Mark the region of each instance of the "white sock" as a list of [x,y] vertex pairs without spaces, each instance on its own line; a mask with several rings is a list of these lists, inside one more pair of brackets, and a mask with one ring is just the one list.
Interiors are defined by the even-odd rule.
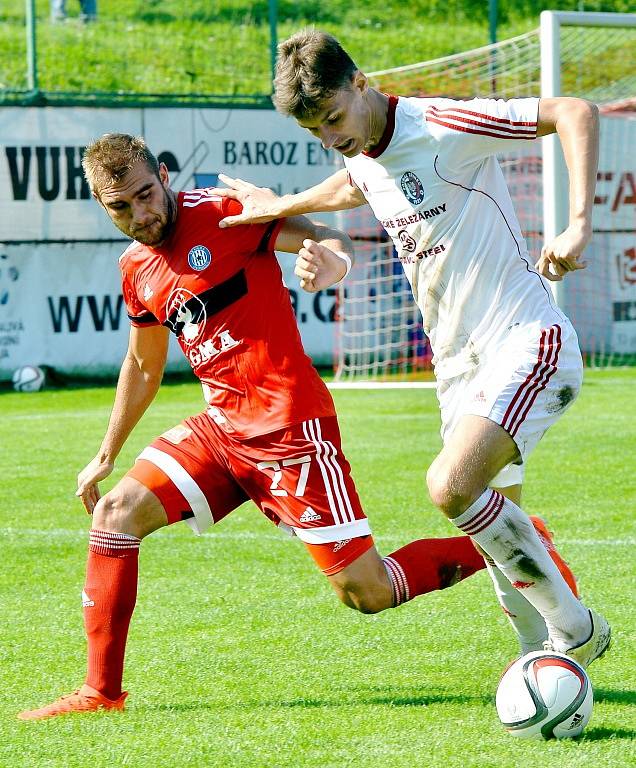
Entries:
[[523,591],[523,596],[534,606],[544,619],[556,651],[564,651],[586,641],[590,633],[590,618],[586,607],[575,597],[540,540],[530,520],[517,505],[496,491],[487,489],[466,511],[451,521],[455,525],[470,536],[490,557],[515,588]]
[[548,639],[548,632],[545,621],[541,615],[519,590],[515,589],[502,572],[495,566],[493,562],[486,558],[486,567],[492,579],[497,597],[500,604],[518,638],[521,654],[524,655],[529,652],[543,649],[543,642]]

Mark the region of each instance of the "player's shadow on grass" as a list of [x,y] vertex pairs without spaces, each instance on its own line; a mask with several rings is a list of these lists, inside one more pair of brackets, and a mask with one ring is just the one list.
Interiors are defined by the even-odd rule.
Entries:
[[625,704],[636,705],[636,691],[630,690],[613,690],[601,688],[594,688],[594,700],[596,704],[602,702],[604,703]]
[[[225,706],[202,701],[168,705],[163,704],[149,709],[161,711],[189,711],[234,708],[258,709],[273,706],[285,708],[335,708],[360,704],[384,705],[394,707],[425,706],[451,704],[473,704],[494,705],[494,697],[490,694],[477,695],[457,694],[446,692],[428,692],[428,693],[405,695],[393,695],[389,693],[368,696],[364,694],[345,696],[339,699],[319,698],[301,698],[286,700],[264,701],[256,701]],[[595,703],[636,704],[636,691],[597,689],[595,693]],[[636,737],[636,731],[625,729],[592,728],[585,729],[585,738],[589,740],[600,740],[608,738],[630,739]]]
[[580,740],[582,742],[606,740],[615,740],[619,739],[634,740],[636,737],[636,730],[628,729],[597,727],[586,727]]
[[418,695],[351,696],[344,696],[338,699],[302,698],[286,700],[266,700],[227,705],[216,705],[203,701],[167,705],[151,706],[147,708],[159,711],[172,711],[183,712],[201,710],[228,709],[236,708],[247,709],[258,709],[266,707],[297,708],[323,708],[327,709],[353,706],[361,704],[368,705],[384,705],[394,707],[423,706],[445,704],[472,704],[476,703],[489,705],[493,704],[493,696],[486,695],[476,696],[441,693],[433,693]]
[[489,705],[493,703],[493,698],[489,695],[460,695],[445,693],[439,693],[435,694],[429,693],[428,694],[404,696],[381,696],[367,699],[365,703],[395,706],[424,706],[442,704],[472,704],[477,703]]

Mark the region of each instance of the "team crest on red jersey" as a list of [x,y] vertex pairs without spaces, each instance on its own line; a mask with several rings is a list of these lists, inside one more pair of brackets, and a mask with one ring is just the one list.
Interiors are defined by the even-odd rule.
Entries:
[[206,308],[200,298],[185,288],[177,288],[170,293],[166,305],[166,324],[172,329],[176,336],[181,336],[184,343],[189,346],[195,343],[201,338],[207,318]]
[[413,205],[418,205],[423,202],[425,195],[424,187],[416,174],[411,171],[408,171],[401,176],[400,184],[403,192],[408,201]]
[[211,262],[211,254],[208,248],[202,245],[196,245],[188,252],[188,263],[190,267],[198,271],[204,270]]

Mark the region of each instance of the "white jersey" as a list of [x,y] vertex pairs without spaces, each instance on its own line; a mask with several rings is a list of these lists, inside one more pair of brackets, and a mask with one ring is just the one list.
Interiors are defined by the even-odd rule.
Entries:
[[386,130],[375,151],[344,159],[352,182],[363,192],[375,214],[392,239],[424,320],[424,329],[431,342],[437,379],[449,379],[483,364],[488,351],[517,334],[522,344],[529,337],[538,337],[538,330],[560,322],[566,331],[572,327],[555,304],[548,284],[533,268],[499,163],[493,155],[536,137],[538,98],[509,100],[479,99],[460,101],[443,98],[398,98],[391,96]]

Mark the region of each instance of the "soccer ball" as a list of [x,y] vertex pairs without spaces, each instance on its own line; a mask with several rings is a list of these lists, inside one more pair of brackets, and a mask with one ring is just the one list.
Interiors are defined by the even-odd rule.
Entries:
[[529,653],[512,663],[505,671],[500,681],[496,696],[496,707],[500,720],[511,735],[527,739],[571,738],[579,735],[591,717],[593,705],[593,693],[591,684],[585,670],[570,657],[558,653],[538,651]]
[[17,391],[24,392],[35,392],[41,390],[44,386],[46,377],[43,369],[37,366],[27,365],[15,370],[12,377],[13,388]]

